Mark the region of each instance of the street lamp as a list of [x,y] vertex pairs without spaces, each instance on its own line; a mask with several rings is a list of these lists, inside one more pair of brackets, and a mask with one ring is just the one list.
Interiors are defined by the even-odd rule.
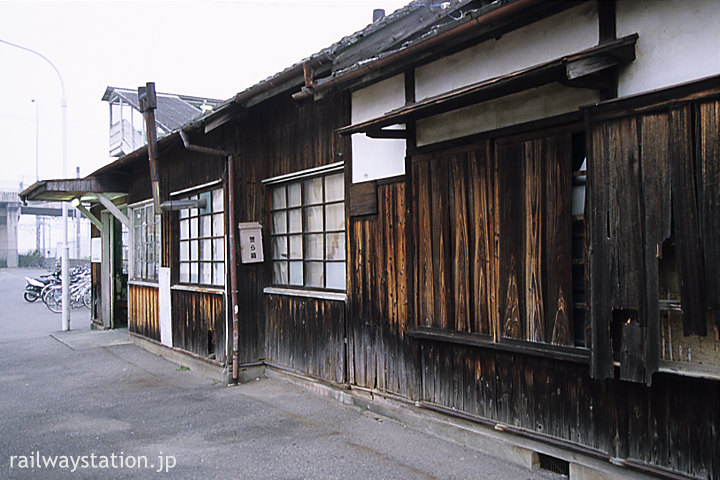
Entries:
[[[62,202],[63,236],[63,241],[61,249],[62,313],[62,331],[70,330],[69,280],[69,270],[68,221],[67,202]],[[53,69],[57,75],[60,82],[61,90],[61,110],[62,132],[62,172],[63,178],[67,178],[67,105],[64,81],[57,67],[46,57],[40,53],[32,49],[8,42],[0,39],[0,42],[32,53],[38,56],[48,63]]]
[[31,99],[31,102],[35,104],[35,118],[36,122],[35,137],[35,158],[36,182],[39,181],[39,103],[37,99]]

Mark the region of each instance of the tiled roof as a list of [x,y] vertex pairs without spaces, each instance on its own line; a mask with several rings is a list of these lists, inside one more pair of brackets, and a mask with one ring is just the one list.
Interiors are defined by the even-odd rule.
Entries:
[[[214,108],[222,102],[217,99],[162,93],[157,93],[157,107],[155,111],[156,122],[165,130],[169,132],[179,128],[204,112],[202,108],[203,104],[208,105]],[[112,101],[115,97],[119,97],[126,103],[139,110],[138,95],[136,90],[112,87],[107,87],[105,93],[102,98],[103,101]]]

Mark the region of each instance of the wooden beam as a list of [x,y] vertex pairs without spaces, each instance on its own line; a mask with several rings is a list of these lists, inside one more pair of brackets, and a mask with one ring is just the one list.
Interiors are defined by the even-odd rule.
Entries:
[[78,210],[92,222],[102,234],[103,229],[103,223],[85,207],[79,202],[79,200],[75,203],[76,198],[72,203],[74,207]]
[[101,204],[114,216],[129,229],[131,228],[131,223],[128,217],[108,198],[104,194],[98,193],[97,197]]
[[376,130],[370,130],[366,132],[366,135],[371,138],[380,139],[407,139],[407,129],[378,129]]

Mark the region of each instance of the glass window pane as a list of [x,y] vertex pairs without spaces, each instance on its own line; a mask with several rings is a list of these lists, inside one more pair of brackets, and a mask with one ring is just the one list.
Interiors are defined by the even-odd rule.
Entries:
[[324,259],[323,238],[323,234],[316,234],[312,235],[305,235],[305,252],[304,258],[307,259],[321,260]]
[[300,182],[296,182],[288,184],[288,207],[297,207],[301,206],[301,186]]
[[217,263],[213,263],[213,284],[215,285],[224,286],[225,282],[225,276],[224,263],[215,262]]
[[306,276],[305,286],[324,288],[324,266],[322,262],[306,262],[305,266],[306,268],[305,272]]
[[323,183],[322,178],[314,178],[312,179],[308,179],[304,181],[304,205],[317,204],[322,203],[322,187]]
[[286,261],[274,261],[273,264],[273,284],[286,285],[288,284],[288,265]]
[[190,283],[198,283],[198,264],[196,263],[190,263]]
[[211,192],[212,194],[212,212],[221,212],[224,210],[223,193],[223,189],[216,189]]
[[189,215],[189,210],[187,209],[180,209],[179,212],[179,218],[182,219],[187,218]]
[[305,224],[305,231],[310,232],[319,232],[323,231],[323,207],[319,206],[317,207],[310,207],[305,209],[305,217],[306,215]]
[[136,224],[134,228],[134,241],[137,245],[138,244],[142,243],[143,239],[142,238],[142,230],[140,225]]
[[288,210],[289,220],[289,233],[298,233],[302,232],[302,212],[300,208],[296,209]]
[[293,235],[288,237],[289,239],[289,259],[302,259],[302,235]]
[[189,220],[181,220],[180,223],[180,232],[179,230],[180,239],[188,239],[189,237]]
[[272,193],[272,209],[279,209],[287,207],[286,198],[286,190],[285,185],[273,188]]
[[346,286],[346,281],[345,262],[326,262],[327,282],[326,287],[332,289],[345,290]]
[[190,257],[189,256],[189,242],[187,241],[181,241],[179,244],[179,260],[182,261],[189,261]]
[[292,285],[303,286],[303,261],[294,261],[289,263],[289,284]]
[[343,173],[339,173],[325,177],[325,189],[326,187],[325,196],[326,194],[325,202],[331,202],[336,201],[344,199],[344,186]]
[[224,221],[223,214],[221,213],[219,214],[214,214],[212,217],[212,236],[220,236],[224,235]]
[[198,236],[198,219],[196,218],[191,218],[189,219],[190,225],[190,237],[193,238],[197,238]]
[[190,260],[193,261],[197,261],[198,259],[198,242],[197,240],[193,240],[189,242],[190,244]]
[[157,280],[158,276],[157,275],[157,267],[156,263],[153,262],[148,264],[148,270],[147,279],[150,280]]
[[186,283],[190,281],[189,269],[189,265],[190,264],[182,262],[184,263],[180,263],[179,282],[184,282]]
[[345,226],[344,203],[337,204],[333,204],[325,206],[326,220],[326,230],[330,231],[335,230],[344,230]]
[[211,220],[212,220],[210,216],[200,216],[199,221],[200,226],[199,235],[201,237],[208,237],[212,235],[211,226]]
[[275,212],[272,216],[273,220],[272,231],[273,234],[282,234],[287,233],[286,214],[285,210],[280,212]]
[[218,261],[224,261],[224,239],[220,238],[221,239],[212,239],[212,249],[213,247],[212,256],[213,260]]
[[273,237],[273,246],[272,259],[287,259],[287,237],[283,236],[279,237]]
[[345,260],[345,233],[336,233],[332,234],[326,234],[326,259],[331,260]]
[[199,280],[201,284],[208,284],[206,285],[212,284],[212,264],[210,263],[203,262],[199,264]]
[[203,260],[208,261],[212,260],[212,239],[204,239],[200,241],[199,245],[200,249],[200,259]]

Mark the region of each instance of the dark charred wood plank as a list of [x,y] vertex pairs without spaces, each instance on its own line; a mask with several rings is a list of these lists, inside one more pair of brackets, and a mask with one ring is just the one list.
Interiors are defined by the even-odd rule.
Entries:
[[523,252],[520,258],[524,269],[524,303],[525,339],[535,342],[545,342],[545,318],[543,296],[542,253],[542,233],[544,229],[543,220],[543,169],[542,140],[523,142],[522,180],[523,200],[524,223],[523,240]]
[[468,217],[468,210],[466,186],[467,178],[467,154],[454,156],[450,161],[450,166],[451,177],[449,186],[450,190],[449,208],[450,212],[450,226],[452,261],[452,293],[455,306],[454,311],[454,329],[461,331],[470,331],[470,291],[468,265],[470,259],[469,248]]
[[350,185],[349,190],[349,213],[351,217],[366,215],[375,215],[378,211],[377,182],[371,180],[370,182],[354,183]]
[[446,162],[434,162],[430,166],[430,184],[432,191],[431,211],[432,219],[432,257],[434,275],[433,279],[435,296],[433,325],[439,328],[448,328],[453,319],[452,298],[452,281],[450,269],[451,262],[450,249],[451,244],[450,231],[450,216],[447,208],[449,182]]
[[499,286],[500,298],[501,326],[502,336],[513,338],[522,338],[524,334],[521,315],[524,310],[523,291],[524,280],[522,269],[522,234],[518,219],[524,219],[521,177],[518,173],[522,171],[522,147],[518,144],[496,146],[496,154],[498,166],[498,190],[502,192],[504,206],[500,211],[499,232],[501,240],[500,257],[500,282]]
[[613,376],[612,350],[610,336],[611,306],[613,302],[612,284],[614,277],[614,267],[611,256],[612,245],[609,224],[610,195],[614,187],[609,166],[609,145],[607,140],[610,134],[610,128],[607,123],[590,124],[588,167],[587,203],[586,210],[590,212],[589,225],[589,241],[588,256],[590,296],[591,344],[592,359],[591,364],[591,376],[596,379],[604,379]]
[[670,163],[672,178],[674,231],[677,249],[678,268],[683,315],[683,330],[685,335],[697,334],[703,336],[707,335],[706,320],[705,272],[702,242],[698,242],[701,233],[699,221],[698,192],[696,180],[696,166],[693,148],[691,108],[687,106],[670,110]]
[[708,308],[710,307],[716,328],[720,331],[720,267],[720,220],[718,220],[718,211],[720,211],[720,100],[700,103],[697,107],[697,143],[696,150],[698,157],[701,222],[701,229],[704,242],[705,276]]
[[414,168],[416,173],[417,203],[416,213],[418,229],[416,264],[418,271],[418,281],[416,285],[418,302],[418,325],[433,326],[435,313],[435,291],[433,279],[435,274],[434,266],[432,233],[434,228],[431,217],[431,189],[429,163],[426,161],[416,163]]
[[572,255],[571,251],[572,221],[571,173],[572,169],[572,141],[571,134],[547,138],[544,142],[544,161],[546,166],[545,179],[545,256],[543,264],[545,275],[545,309],[546,321],[545,338],[555,344],[569,345],[573,344],[572,303]]
[[658,258],[662,251],[662,243],[671,236],[672,217],[671,188],[669,172],[668,150],[669,126],[667,113],[645,115],[641,117],[640,124],[642,152],[642,184],[644,215],[644,249],[646,306],[645,307],[645,382],[650,384],[654,372],[658,370],[659,354],[659,271]]

